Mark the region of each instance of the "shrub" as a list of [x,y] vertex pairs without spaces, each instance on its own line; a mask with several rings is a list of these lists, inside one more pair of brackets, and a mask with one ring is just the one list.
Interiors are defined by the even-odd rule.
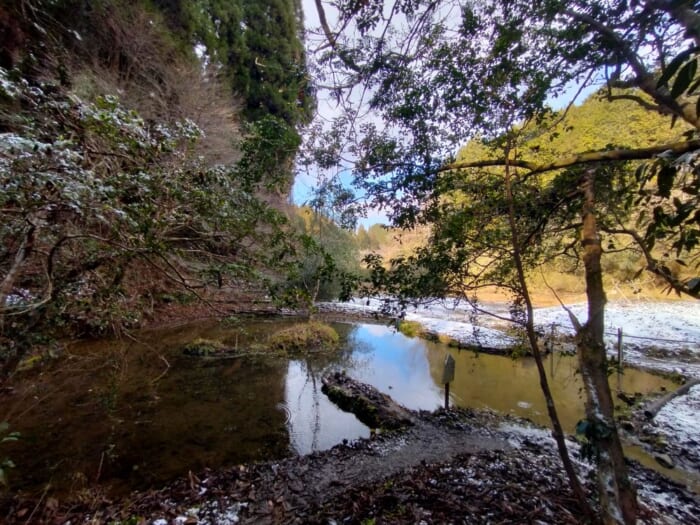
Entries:
[[318,322],[309,322],[307,323],[300,323],[279,331],[271,336],[268,342],[271,349],[291,353],[300,353],[324,351],[336,349],[339,343],[339,335],[332,327],[326,324]]
[[419,337],[424,335],[424,330],[421,324],[415,321],[411,321],[401,320],[398,326],[398,331],[404,335],[408,337]]

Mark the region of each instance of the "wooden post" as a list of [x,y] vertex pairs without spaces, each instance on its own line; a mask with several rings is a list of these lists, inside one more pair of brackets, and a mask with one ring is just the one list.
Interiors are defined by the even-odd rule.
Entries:
[[550,354],[550,378],[554,378],[554,341],[555,323],[552,323],[550,329],[550,334],[547,351],[548,350]]
[[552,378],[553,380],[554,374],[554,353],[553,350],[550,354],[550,378]]
[[445,395],[444,406],[446,410],[449,409],[449,383],[454,380],[455,370],[455,361],[453,357],[448,353],[445,359],[443,373],[442,382],[445,386]]
[[623,342],[623,333],[622,328],[618,328],[617,333],[617,339],[618,361],[618,369],[621,373],[623,365],[623,350],[622,346]]
[[621,376],[623,369],[623,361],[622,363],[623,356],[622,345],[623,335],[622,328],[618,328],[617,331],[617,391],[620,392],[622,391],[621,382]]

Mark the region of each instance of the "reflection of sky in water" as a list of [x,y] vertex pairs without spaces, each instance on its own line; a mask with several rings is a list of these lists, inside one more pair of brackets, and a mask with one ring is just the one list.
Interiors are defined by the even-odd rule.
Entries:
[[345,439],[353,439],[369,436],[369,429],[353,416],[336,408],[321,391],[321,376],[331,368],[343,368],[349,376],[372,385],[391,396],[399,403],[413,409],[436,409],[442,402],[442,390],[435,385],[431,377],[426,345],[419,339],[410,339],[386,326],[369,324],[355,326],[347,339],[351,350],[350,359],[327,368],[312,365],[307,361],[290,361],[285,386],[285,407],[288,412],[288,425],[292,450],[301,454],[327,449]]
[[307,454],[315,450],[325,450],[339,443],[344,439],[355,439],[369,436],[369,429],[361,423],[351,414],[339,410],[321,391],[321,371],[310,368],[306,362],[290,360],[285,388],[286,407],[288,411],[288,424],[292,450],[300,454]]
[[363,355],[361,360],[347,370],[348,374],[352,377],[371,384],[383,392],[388,393],[399,403],[413,409],[423,409],[432,410],[440,406],[442,399],[441,389],[436,386],[430,374],[430,370],[425,342],[417,338],[409,338],[387,326],[379,325],[359,325],[353,333],[353,339],[362,346],[370,347],[373,352]]
[[[455,406],[493,409],[529,418],[540,424],[548,425],[549,421],[534,361],[528,358],[513,360],[506,357],[449,349],[445,345],[407,337],[388,326],[379,324],[357,324],[347,332],[345,351],[334,357],[327,356],[322,364],[297,361],[290,362],[285,386],[286,408],[290,412],[288,425],[292,449],[300,453],[330,448],[344,438],[353,439],[370,434],[368,429],[352,416],[337,409],[321,391],[320,377],[331,370],[345,370],[350,377],[372,385],[409,409],[433,410],[443,405],[444,387],[435,383],[441,377],[444,357],[449,352],[456,361],[455,379],[451,384],[451,399]],[[562,424],[567,432],[571,432],[583,414],[583,395],[575,358],[558,355],[553,359],[548,356],[545,366]],[[622,377],[622,389],[628,392],[648,392],[657,390],[668,381],[629,368]]]

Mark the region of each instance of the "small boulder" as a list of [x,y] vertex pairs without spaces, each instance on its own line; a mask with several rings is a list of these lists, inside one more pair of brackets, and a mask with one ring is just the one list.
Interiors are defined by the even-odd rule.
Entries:
[[654,458],[658,463],[664,467],[670,469],[674,469],[675,465],[673,461],[669,455],[665,454],[656,454],[655,453]]

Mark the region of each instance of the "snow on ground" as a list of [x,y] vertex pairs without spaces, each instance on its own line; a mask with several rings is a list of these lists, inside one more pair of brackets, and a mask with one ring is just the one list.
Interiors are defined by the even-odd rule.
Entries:
[[[673,372],[692,377],[700,377],[700,303],[687,301],[649,302],[613,302],[606,306],[605,319],[606,341],[610,355],[617,356],[617,329],[622,328],[623,340],[623,359],[625,363],[651,370]],[[503,349],[513,346],[515,340],[503,330],[507,324],[503,319],[509,317],[508,304],[489,303],[480,306],[496,316],[475,312],[467,303],[434,302],[428,305],[407,308],[405,319],[421,323],[428,333],[445,335],[467,346]],[[561,306],[535,309],[535,321],[542,333],[549,334],[553,326],[560,335],[574,335],[574,330],[567,313]],[[383,302],[381,298],[359,299],[344,303],[320,303],[319,309],[367,316],[380,312]],[[568,306],[582,324],[587,320],[586,303]]]
[[[200,507],[192,508],[187,510],[186,515],[176,517],[172,522],[175,525],[184,525],[192,523],[199,525],[233,525],[239,523],[239,511],[248,505],[244,503],[237,502],[233,503],[225,499],[221,503],[217,501],[211,501]],[[169,525],[170,522],[164,518],[159,518],[151,521],[151,525]]]
[[700,442],[700,418],[697,417],[700,412],[700,385],[692,388],[686,395],[673,399],[661,409],[654,419],[657,426],[657,430],[668,436],[673,436],[673,438],[678,444],[687,449],[691,448],[696,450]]
[[[644,469],[632,468],[630,474],[637,488],[639,501],[645,506],[655,510],[658,515],[651,520],[647,519],[644,523],[663,524],[678,524],[697,523],[696,516],[687,501],[687,493],[670,488],[662,489],[654,481],[653,477],[649,480],[650,472]],[[530,447],[534,445],[549,448],[551,457],[556,456],[556,443],[549,429],[544,429],[513,422],[504,422],[499,427],[500,432],[506,434],[509,444],[515,448]],[[581,479],[585,480],[589,477],[594,467],[591,463],[580,459],[579,445],[570,438],[567,442],[571,460]],[[696,393],[697,397],[696,401],[700,406],[700,385]],[[694,427],[698,428],[698,422],[693,422]],[[672,414],[669,420],[673,421]]]
[[[665,372],[673,372],[692,377],[700,377],[700,302],[676,301],[674,302],[646,302],[610,303],[606,306],[605,317],[605,336],[609,355],[616,355],[617,333],[618,328],[622,329],[623,341],[623,361],[638,367]],[[560,307],[538,308],[535,313],[536,324],[544,328],[555,325],[559,331],[573,336],[574,331],[567,312]],[[587,320],[586,304],[576,304],[569,307],[582,324]]]
[[[483,322],[483,314],[476,314],[470,306],[463,303],[452,304],[448,301],[408,308],[405,315],[405,320],[419,322],[426,332],[432,335],[444,335],[465,345],[493,349],[507,349],[516,343],[515,339],[500,330],[489,327],[487,323]],[[327,311],[342,312],[350,314],[370,316],[381,312],[383,300],[376,298],[369,299],[356,299],[343,303],[337,302],[317,304],[320,311]],[[500,312],[501,315],[507,315],[507,307],[505,312]]]
[[[623,360],[624,364],[661,372],[674,372],[688,377],[700,378],[700,302],[677,301],[637,302],[611,302],[605,308],[605,336],[609,355],[617,357],[618,328],[622,329],[623,341]],[[463,303],[455,305],[435,303],[407,309],[406,319],[418,322],[430,333],[447,335],[465,345],[503,349],[512,346],[513,338],[504,331],[509,323],[503,320],[510,316],[507,304],[485,304],[480,306],[497,315],[475,314],[469,305]],[[698,450],[700,443],[700,420],[697,416],[700,406],[700,386],[693,388],[689,395],[678,397],[661,410],[655,419],[657,430],[663,434],[669,444],[677,445],[690,453]],[[561,306],[535,309],[535,322],[541,333],[550,334],[553,326],[558,335],[570,336],[575,333],[568,314]],[[357,300],[347,303],[327,303],[320,305],[320,309],[368,316],[381,311],[382,299]],[[576,304],[568,306],[582,325],[587,319],[587,304]],[[641,496],[658,504],[667,504],[658,499],[669,496],[648,491]],[[533,436],[529,439],[540,442],[546,439],[543,435]],[[504,429],[514,436],[517,432],[513,429]],[[571,342],[564,345],[574,349]]]

